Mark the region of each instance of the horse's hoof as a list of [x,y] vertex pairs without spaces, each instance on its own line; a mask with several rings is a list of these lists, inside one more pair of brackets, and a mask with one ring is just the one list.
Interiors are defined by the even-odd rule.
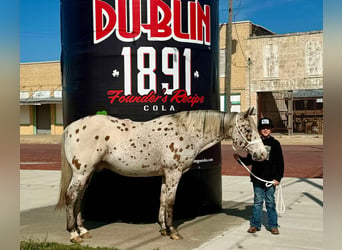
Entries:
[[171,235],[170,233],[170,238],[174,240],[180,240],[184,238],[178,233],[172,233]]
[[88,239],[92,237],[92,235],[88,232],[85,233],[80,235],[81,238],[84,239]]
[[79,244],[84,242],[82,238],[80,236],[76,236],[78,237],[72,238],[69,240],[73,243]]
[[160,232],[162,236],[166,236],[170,235],[169,231],[166,229],[161,229]]

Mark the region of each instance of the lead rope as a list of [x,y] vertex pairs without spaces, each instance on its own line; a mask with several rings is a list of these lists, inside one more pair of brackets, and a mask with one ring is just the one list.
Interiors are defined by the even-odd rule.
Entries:
[[[276,189],[277,190],[276,203],[276,209],[278,213],[285,213],[286,209],[286,208],[283,197],[282,185],[280,184],[279,184]],[[266,187],[270,187],[275,183],[272,181],[268,181],[260,178],[253,174],[245,164],[239,159],[238,158],[239,163],[254,177],[259,180],[266,183]]]

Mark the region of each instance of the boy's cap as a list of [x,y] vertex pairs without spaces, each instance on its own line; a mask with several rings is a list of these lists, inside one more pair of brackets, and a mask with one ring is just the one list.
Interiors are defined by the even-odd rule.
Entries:
[[264,127],[269,127],[273,128],[273,123],[271,119],[267,118],[262,118],[260,119],[259,120],[258,125],[258,129],[260,129]]

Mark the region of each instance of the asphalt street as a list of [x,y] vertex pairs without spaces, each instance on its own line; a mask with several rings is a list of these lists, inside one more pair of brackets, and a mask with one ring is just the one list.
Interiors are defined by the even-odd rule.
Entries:
[[[323,177],[323,145],[282,145],[285,163],[285,171],[284,175],[287,177],[312,178]],[[52,170],[60,170],[60,144],[21,144],[20,151],[20,169]],[[245,176],[249,174],[245,169],[234,160],[232,156],[234,152],[230,144],[221,144],[222,166],[222,175],[239,176]]]

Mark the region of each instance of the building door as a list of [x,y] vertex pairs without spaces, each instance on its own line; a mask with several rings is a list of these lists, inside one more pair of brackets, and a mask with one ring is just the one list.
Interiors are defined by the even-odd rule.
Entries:
[[272,119],[274,127],[273,132],[288,132],[288,103],[285,97],[285,92],[258,92],[258,118],[266,117]]
[[50,104],[46,104],[48,105],[37,105],[36,108],[36,128],[37,134],[51,134],[51,119],[50,108]]

